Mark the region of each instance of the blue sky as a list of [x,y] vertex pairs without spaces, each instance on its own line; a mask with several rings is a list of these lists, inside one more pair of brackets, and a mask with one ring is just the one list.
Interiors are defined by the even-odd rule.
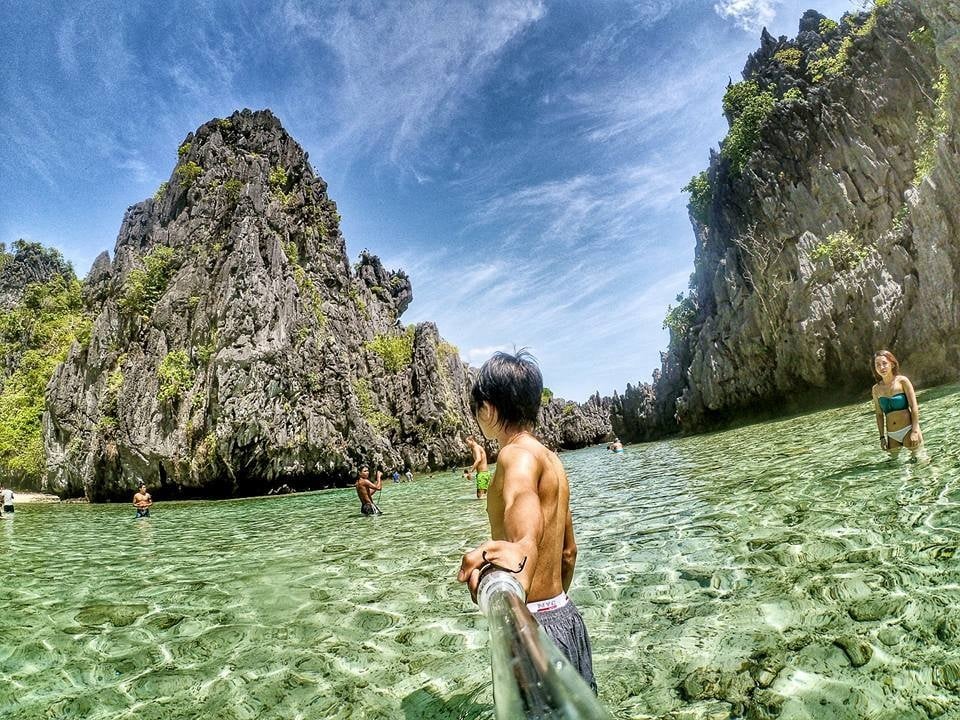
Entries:
[[207,120],[244,108],[271,108],[304,148],[338,204],[351,260],[365,247],[411,275],[415,298],[403,321],[433,320],[469,363],[480,364],[493,350],[528,345],[541,364],[546,384],[561,396],[582,401],[596,389],[606,395],[649,377],[668,341],[661,325],[667,306],[688,285],[694,241],[680,187],[707,165],[709,151],[727,133],[720,103],[728,78],[738,81],[747,55],[758,47],[760,27],[793,37],[801,14],[810,5],[832,18],[862,5],[856,0],[595,0],[591,2],[523,0],[412,0],[405,2],[212,1],[208,2],[0,2],[0,145],[0,240],[8,244],[21,237],[58,247],[82,276],[100,251],[113,248],[125,208],[151,195],[169,175],[184,136]]

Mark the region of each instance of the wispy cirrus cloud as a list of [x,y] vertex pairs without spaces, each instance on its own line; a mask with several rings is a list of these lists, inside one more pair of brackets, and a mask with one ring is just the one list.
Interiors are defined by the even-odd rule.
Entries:
[[339,129],[326,143],[328,150],[344,146],[384,147],[390,160],[398,163],[430,133],[446,125],[462,108],[462,101],[476,91],[496,63],[507,44],[545,14],[546,10],[541,0],[500,0],[478,4],[458,0],[439,2],[424,0],[392,6],[366,1],[340,7],[336,13],[318,12],[304,3],[290,0],[283,7],[283,18],[289,31],[307,34],[323,40],[333,51],[337,62],[327,69],[337,78]]

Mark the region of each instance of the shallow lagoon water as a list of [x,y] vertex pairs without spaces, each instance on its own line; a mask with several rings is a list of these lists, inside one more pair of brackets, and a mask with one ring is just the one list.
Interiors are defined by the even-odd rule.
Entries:
[[[888,462],[877,446],[873,417],[867,403],[704,436],[633,446],[620,456],[597,447],[565,454],[581,554],[571,595],[581,608],[591,633],[601,701],[620,718],[919,718],[960,716],[960,486],[960,446],[953,440],[960,423],[960,386],[919,393],[930,463]],[[15,519],[0,522],[0,718],[124,718],[491,718],[492,705],[485,622],[454,578],[461,552],[486,536],[485,512],[459,473],[384,486],[381,518],[361,518],[353,490],[224,502],[160,503],[149,520],[134,521],[129,506],[20,505]]]

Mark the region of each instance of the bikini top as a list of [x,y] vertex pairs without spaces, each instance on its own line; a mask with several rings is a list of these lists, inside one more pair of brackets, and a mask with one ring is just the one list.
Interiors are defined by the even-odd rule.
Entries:
[[878,401],[881,409],[884,414],[889,414],[890,412],[909,409],[906,394],[902,392],[889,397],[883,396],[878,397]]

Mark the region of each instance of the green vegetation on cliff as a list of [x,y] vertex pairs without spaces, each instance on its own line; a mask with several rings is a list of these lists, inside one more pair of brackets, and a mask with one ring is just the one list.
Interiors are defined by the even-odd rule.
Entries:
[[681,192],[689,192],[691,196],[688,206],[692,214],[700,223],[704,225],[708,224],[709,210],[712,203],[713,195],[712,188],[706,171],[703,171],[692,177],[688,184],[681,188]]
[[136,268],[130,271],[124,285],[124,293],[119,303],[122,309],[134,314],[146,316],[150,315],[156,303],[162,295],[173,272],[172,262],[174,258],[174,250],[166,246],[155,246],[143,258],[144,268]]
[[739,174],[756,147],[760,137],[760,130],[772,111],[777,101],[772,92],[760,89],[758,83],[749,80],[729,86],[723,100],[724,110],[734,119],[722,146],[721,156],[730,161],[733,171]]
[[413,342],[414,328],[411,324],[403,334],[395,336],[383,335],[378,335],[372,340],[367,342],[365,347],[380,356],[389,372],[396,372],[410,365],[413,353]]
[[949,78],[945,69],[941,66],[938,78],[933,85],[935,97],[933,115],[927,115],[918,111],[916,120],[917,128],[917,135],[916,140],[918,147],[917,157],[915,163],[915,173],[912,185],[917,186],[928,176],[935,166],[937,146],[940,137],[946,134],[948,129],[947,102],[950,92]]
[[[84,314],[80,283],[75,278],[57,274],[47,281],[30,283],[24,290],[20,302],[10,310],[0,312],[0,355],[4,363],[0,375],[0,472],[6,481],[29,487],[38,487],[44,471],[44,455],[41,428],[45,388],[58,364],[64,360],[73,342],[88,343],[92,321]],[[31,247],[40,248],[37,244],[20,241],[13,246],[18,251]],[[63,263],[58,250],[39,249],[45,254]],[[2,251],[3,264],[9,263],[11,256]]]

